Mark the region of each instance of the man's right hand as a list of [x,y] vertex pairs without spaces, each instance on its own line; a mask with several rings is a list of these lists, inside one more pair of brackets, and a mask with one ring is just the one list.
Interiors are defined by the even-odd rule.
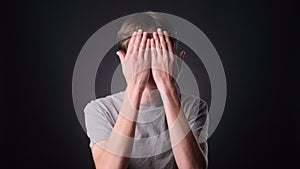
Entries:
[[151,61],[150,46],[150,41],[147,37],[147,32],[142,33],[141,29],[137,31],[139,32],[134,32],[130,40],[126,54],[122,51],[117,51],[117,55],[118,55],[121,61],[123,74],[124,74],[127,84],[127,86],[131,86],[139,89],[144,90],[148,81],[150,74]]

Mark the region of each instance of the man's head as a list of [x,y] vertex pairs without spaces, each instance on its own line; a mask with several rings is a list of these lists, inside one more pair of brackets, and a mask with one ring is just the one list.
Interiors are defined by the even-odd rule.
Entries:
[[126,20],[125,20],[120,29],[117,36],[118,45],[118,50],[122,50],[126,53],[129,41],[131,36],[133,32],[139,30],[137,29],[142,29],[143,31],[148,32],[148,36],[152,37],[152,32],[156,32],[157,28],[161,28],[163,30],[167,31],[170,36],[170,38],[174,51],[175,52],[177,48],[177,42],[178,44],[176,33],[172,26],[167,20],[157,13],[153,12],[143,12],[145,13],[141,13],[135,14],[131,16]]
[[[117,55],[122,55],[121,58],[124,58],[127,52],[128,47],[131,36],[134,32],[141,29],[143,31],[148,33],[147,36],[150,40],[152,38],[152,34],[153,32],[157,32],[158,27],[159,28],[167,32],[172,46],[173,53],[176,54],[177,46],[178,45],[177,34],[176,32],[170,23],[158,13],[152,12],[142,12],[144,13],[140,13],[132,15],[128,18],[125,20],[120,29],[118,32],[117,39],[118,43],[117,44],[118,50]],[[147,88],[156,88],[156,85],[151,74],[149,78]],[[179,55],[179,58],[183,58],[186,52],[182,51],[181,51]],[[180,71],[181,63],[177,61],[179,68],[178,68]],[[177,76],[173,77],[176,78]]]

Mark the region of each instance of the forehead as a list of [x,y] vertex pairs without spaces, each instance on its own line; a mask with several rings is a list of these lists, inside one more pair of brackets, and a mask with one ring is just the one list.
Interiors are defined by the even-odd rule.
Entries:
[[153,38],[153,33],[151,32],[152,33],[147,33],[147,38]]

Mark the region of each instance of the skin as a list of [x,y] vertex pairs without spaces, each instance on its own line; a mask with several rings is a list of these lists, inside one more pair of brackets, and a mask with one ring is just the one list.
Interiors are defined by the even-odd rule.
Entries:
[[[175,86],[175,81],[170,74],[172,71],[171,69],[176,65],[172,46],[167,32],[158,29],[158,31],[153,33],[153,38],[149,39],[146,32],[142,33],[142,29],[132,34],[126,54],[122,51],[118,51],[117,54],[121,60],[123,73],[127,82],[126,94],[132,107],[138,110],[141,103],[149,103],[149,95],[153,89],[158,89],[162,97],[167,120],[168,126],[172,126],[177,118],[181,103]],[[207,168],[207,144],[201,137],[193,135],[193,134],[190,130],[185,137],[177,144],[172,149],[177,165],[180,169],[202,169]],[[130,158],[116,155],[105,150],[98,146],[93,146],[92,151],[94,161],[97,169],[127,169]],[[136,122],[128,119],[123,116],[119,115],[114,127],[113,130],[125,136],[134,137],[135,132]],[[132,148],[132,143],[128,142],[124,145]],[[183,58],[185,52],[181,52],[179,57]],[[136,121],[138,111],[133,117]],[[107,142],[112,141],[109,136]]]

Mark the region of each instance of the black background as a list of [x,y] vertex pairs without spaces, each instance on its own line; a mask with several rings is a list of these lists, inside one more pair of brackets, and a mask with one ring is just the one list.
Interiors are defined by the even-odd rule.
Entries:
[[296,123],[299,111],[299,98],[299,74],[296,60],[297,54],[296,23],[299,18],[296,14],[297,5],[295,1],[278,2],[274,1],[193,1],[172,1],[168,2],[154,1],[117,1],[111,0],[106,2],[95,1],[15,1],[11,4],[2,4],[6,10],[1,12],[4,17],[2,27],[9,28],[1,33],[7,39],[4,46],[2,73],[4,73],[3,105],[1,121],[2,136],[1,141],[5,151],[1,151],[4,158],[3,168],[53,168],[57,169],[76,168],[85,169],[94,167],[89,147],[89,140],[78,122],[72,101],[72,75],[75,62],[82,47],[89,37],[102,26],[115,19],[132,13],[141,12],[149,10],[173,14],[181,17],[198,26],[208,37],[214,45],[220,56],[226,73],[227,83],[227,101],[223,117],[216,131],[209,139],[209,169],[228,168],[234,169],[249,168],[292,168],[297,156],[289,152],[295,152],[298,146],[299,139],[296,135]]

